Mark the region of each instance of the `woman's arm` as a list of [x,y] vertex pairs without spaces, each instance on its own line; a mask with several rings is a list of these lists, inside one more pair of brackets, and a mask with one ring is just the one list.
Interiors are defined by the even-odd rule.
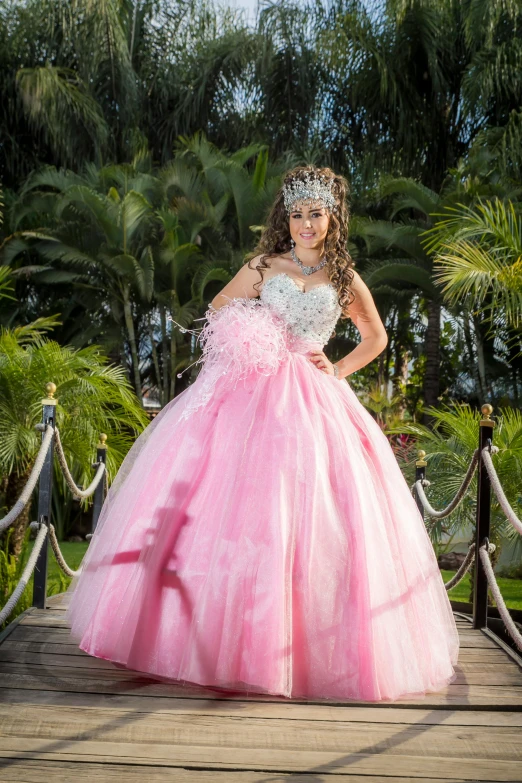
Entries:
[[362,338],[360,343],[347,355],[336,363],[339,378],[345,377],[365,366],[378,356],[386,346],[389,339],[370,292],[358,273],[354,271],[354,279],[351,287],[355,296],[353,303],[347,308],[347,313],[356,326]]
[[234,277],[214,298],[210,304],[211,308],[216,310],[228,304],[231,298],[256,298],[259,294],[253,285],[261,281],[260,274],[255,268],[251,269],[246,262]]

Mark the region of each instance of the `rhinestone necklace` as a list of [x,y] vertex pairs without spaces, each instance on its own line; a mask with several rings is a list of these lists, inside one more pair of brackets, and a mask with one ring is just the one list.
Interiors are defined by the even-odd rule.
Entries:
[[297,256],[293,248],[290,249],[290,254],[295,263],[299,266],[304,275],[310,275],[320,270],[326,265],[327,261],[326,257],[318,264],[312,267],[308,266],[305,266]]

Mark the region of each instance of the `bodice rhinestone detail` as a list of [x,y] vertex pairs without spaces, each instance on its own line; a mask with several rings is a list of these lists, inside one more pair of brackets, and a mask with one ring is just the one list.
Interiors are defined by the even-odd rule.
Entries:
[[330,284],[322,284],[304,292],[300,289],[290,276],[285,273],[281,273],[267,279],[263,284],[260,294],[261,303],[268,307],[287,324],[289,330],[296,337],[325,345],[331,337],[342,311],[338,301],[337,290]]

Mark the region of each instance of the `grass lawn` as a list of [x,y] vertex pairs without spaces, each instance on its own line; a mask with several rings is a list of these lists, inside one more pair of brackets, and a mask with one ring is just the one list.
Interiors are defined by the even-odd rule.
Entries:
[[[80,565],[84,554],[88,547],[88,542],[65,542],[60,542],[60,548],[67,564],[71,569],[76,570]],[[51,580],[58,579],[61,573],[69,585],[71,579],[62,573],[56,561],[49,542],[48,548],[49,552],[48,557],[48,578]]]
[[[497,581],[502,595],[508,608],[517,609],[522,609],[522,580],[502,577],[497,577]],[[470,593],[470,574],[468,573],[461,582],[448,592],[450,600],[461,601],[468,602]],[[456,573],[452,571],[442,570],[443,581],[446,582]]]
[[[498,583],[502,594],[509,608],[522,609],[522,580],[498,577]],[[88,546],[88,542],[61,542],[60,547],[67,563],[72,569],[77,569]],[[470,587],[470,577],[469,572],[460,583],[449,592],[450,599],[465,602],[469,601]],[[49,568],[48,573],[49,581],[59,582],[61,572],[57,564],[51,549],[49,545]],[[448,581],[455,573],[451,571],[443,570],[442,575],[444,582]],[[68,585],[71,579],[62,575]]]

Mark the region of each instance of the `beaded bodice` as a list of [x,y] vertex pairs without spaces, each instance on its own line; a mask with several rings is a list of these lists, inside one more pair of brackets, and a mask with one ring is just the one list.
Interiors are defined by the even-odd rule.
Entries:
[[300,289],[290,276],[285,273],[280,273],[267,279],[261,290],[260,297],[263,304],[268,307],[286,323],[291,333],[300,338],[325,345],[331,336],[341,313],[337,292],[332,284],[322,284],[304,292]]

